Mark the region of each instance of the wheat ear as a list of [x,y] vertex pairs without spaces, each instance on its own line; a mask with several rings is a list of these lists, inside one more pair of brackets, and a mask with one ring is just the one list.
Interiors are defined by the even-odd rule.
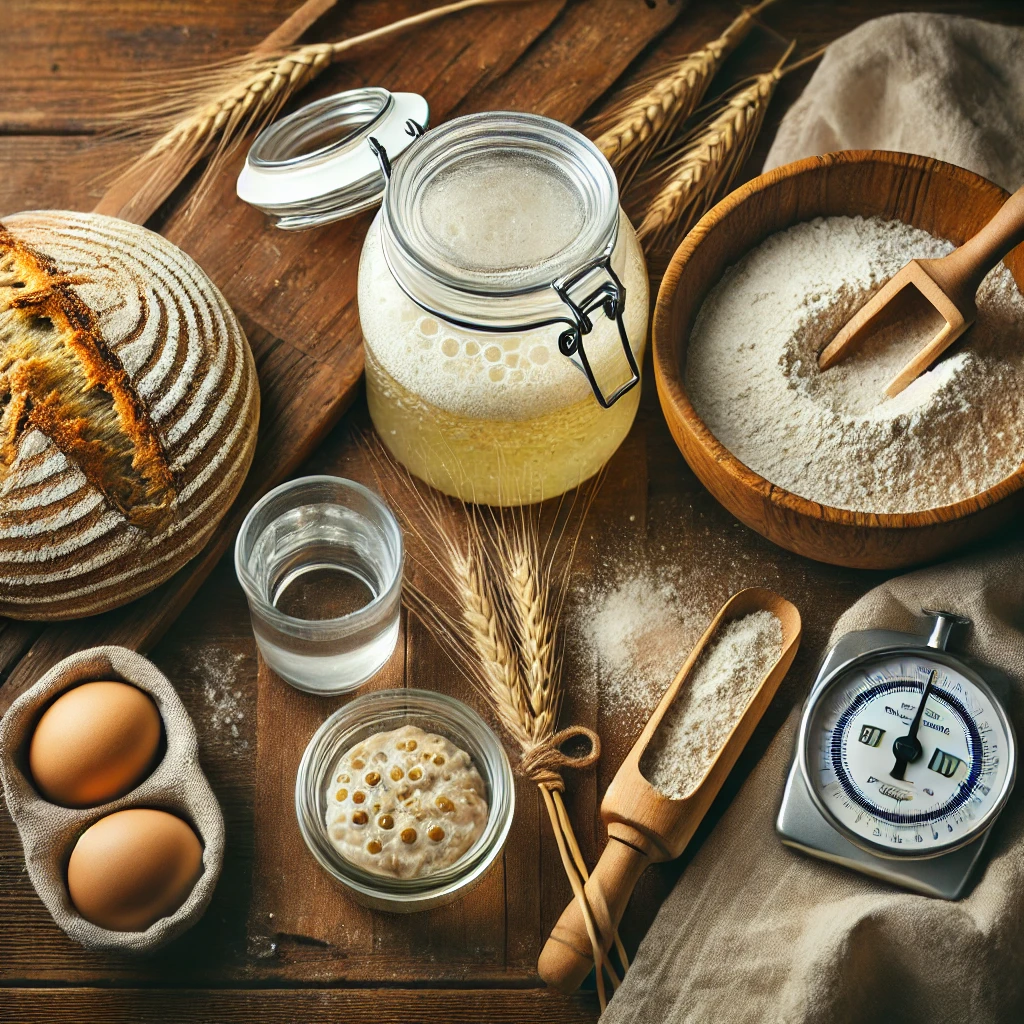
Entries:
[[784,66],[796,44],[792,43],[772,70],[754,77],[752,83],[732,93],[720,110],[696,128],[645,176],[645,181],[666,180],[649,204],[637,233],[648,254],[663,251],[671,242],[684,236],[702,215],[727,192],[753,148],[778,83],[784,75],[821,55],[819,50],[788,67]]
[[541,578],[536,549],[530,539],[516,534],[504,554],[507,560],[506,571],[511,607],[519,639],[525,695],[532,712],[534,743],[546,740],[554,733],[560,710],[562,691],[556,684],[558,668],[556,662],[555,629],[550,612],[548,591]]
[[534,742],[530,711],[525,697],[518,663],[506,631],[497,612],[493,596],[479,556],[471,550],[460,551],[453,549],[450,555],[451,576],[456,588],[463,619],[473,646],[480,660],[489,694],[502,725],[522,747],[529,748]]
[[[519,644],[519,660],[510,649],[508,635],[502,626],[484,567],[486,563],[479,531],[470,530],[470,549],[465,552],[449,551],[452,574],[458,586],[463,618],[484,669],[492,702],[504,728],[518,741],[526,757],[552,741],[562,693],[554,659],[554,626],[548,614],[547,592],[540,579],[536,540],[524,524],[510,538],[503,537],[499,550],[503,565],[500,570],[507,588]],[[582,912],[595,961],[599,1001],[602,1011],[608,1002],[603,979],[606,972],[614,989],[619,987],[620,979],[603,953],[594,916],[584,890],[588,875],[566,814],[559,789],[545,781],[539,785],[566,874]],[[628,966],[623,947],[616,931],[615,940]],[[526,686],[520,671],[526,672]]]
[[597,146],[616,170],[621,188],[625,188],[645,161],[698,107],[712,79],[725,59],[747,35],[757,13],[774,0],[765,0],[756,6],[744,9],[718,38],[672,63],[668,70],[660,68],[628,88],[615,103],[600,114],[587,127]]

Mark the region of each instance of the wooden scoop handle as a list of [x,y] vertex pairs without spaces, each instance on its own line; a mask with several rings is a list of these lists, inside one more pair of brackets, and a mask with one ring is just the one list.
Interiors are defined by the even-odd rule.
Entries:
[[[585,886],[585,893],[592,911],[602,951],[607,954],[611,946],[618,926],[637,881],[651,860],[650,854],[612,836]],[[539,974],[547,984],[566,993],[572,993],[578,988],[594,965],[592,947],[579,902],[574,899],[563,912],[541,952],[538,963]]]
[[1024,241],[1024,186],[1022,186],[1006,202],[989,222],[969,240],[945,257],[938,259],[922,259],[917,262],[961,311],[973,309],[976,293],[987,273],[1014,247]]

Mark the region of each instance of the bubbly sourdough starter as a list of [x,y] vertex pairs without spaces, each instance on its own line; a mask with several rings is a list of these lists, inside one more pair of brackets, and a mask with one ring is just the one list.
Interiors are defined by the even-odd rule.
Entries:
[[453,864],[469,850],[483,832],[488,815],[485,785],[469,755],[445,738],[410,725],[388,732],[374,734],[351,748],[340,759],[328,782],[328,805],[326,823],[331,840],[345,858],[370,872],[401,878],[414,878],[433,874]]
[[978,320],[941,360],[893,399],[884,397],[885,385],[940,324],[923,316],[880,337],[858,356],[821,373],[816,355],[869,296],[912,258],[945,256],[953,245],[900,222],[835,216],[802,223],[770,237],[727,272],[702,305],[687,348],[686,383],[693,405],[717,439],[747,466],[771,482],[823,505],[872,513],[908,513],[943,506],[977,495],[1014,473],[1024,460],[1024,299],[1002,263],[987,276],[978,294]]
[[[630,428],[639,402],[638,386],[608,410],[600,408],[583,373],[557,350],[560,324],[515,335],[468,331],[431,316],[405,296],[389,270],[381,249],[379,221],[373,222],[362,251],[359,278],[359,311],[365,341],[367,392],[371,416],[381,438],[397,459],[416,475],[444,491],[481,503],[518,504],[560,494],[596,473],[610,457]],[[453,181],[441,176],[424,191],[423,211],[440,258],[485,275],[494,271],[506,283],[565,249],[581,230],[581,216],[568,185],[555,174],[508,162]],[[619,240],[612,264],[627,290],[625,323],[638,363],[642,360],[648,313],[648,285],[644,260],[630,223],[620,212]],[[598,310],[584,345],[598,372],[622,381],[625,364],[616,324]]]
[[503,154],[497,158],[476,158],[470,165],[460,165],[429,180],[421,200],[422,216],[432,238],[448,261],[456,266],[481,272],[513,273],[528,270],[567,248],[583,228],[583,213],[573,185],[553,167],[540,174],[533,163]]

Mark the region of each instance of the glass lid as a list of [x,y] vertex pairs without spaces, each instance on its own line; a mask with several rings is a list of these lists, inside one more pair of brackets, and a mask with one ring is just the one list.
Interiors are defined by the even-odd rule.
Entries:
[[549,286],[551,282],[572,273],[614,245],[618,223],[618,189],[611,167],[590,141],[570,127],[546,117],[518,112],[497,111],[457,118],[431,130],[394,171],[384,202],[384,247],[389,260],[403,261],[403,279],[424,275],[457,291],[509,297]]

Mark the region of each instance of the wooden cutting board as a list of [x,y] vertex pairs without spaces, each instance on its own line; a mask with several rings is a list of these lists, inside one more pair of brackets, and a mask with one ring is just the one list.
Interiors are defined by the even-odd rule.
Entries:
[[[229,547],[248,508],[268,489],[294,473],[346,410],[359,390],[363,361],[356,300],[358,259],[371,213],[309,232],[281,232],[235,196],[235,181],[244,156],[244,145],[192,213],[172,213],[162,232],[194,257],[221,289],[241,320],[254,354],[262,392],[260,438],[251,471],[240,496],[201,555],[153,593],[121,609],[75,622],[46,625],[5,623],[0,631],[0,672],[12,668],[0,692],[0,714],[47,669],[69,653],[96,644],[115,643],[145,652],[158,640]],[[685,3],[648,5],[644,0],[538,0],[532,3],[468,11],[394,39],[362,59],[330,69],[300,99],[368,84],[422,92],[430,103],[432,124],[471,111],[503,108],[536,111],[572,124],[608,89],[638,53],[673,21]],[[386,6],[389,21],[423,9],[421,2],[399,0]],[[354,31],[343,22],[337,31],[346,35]]]

